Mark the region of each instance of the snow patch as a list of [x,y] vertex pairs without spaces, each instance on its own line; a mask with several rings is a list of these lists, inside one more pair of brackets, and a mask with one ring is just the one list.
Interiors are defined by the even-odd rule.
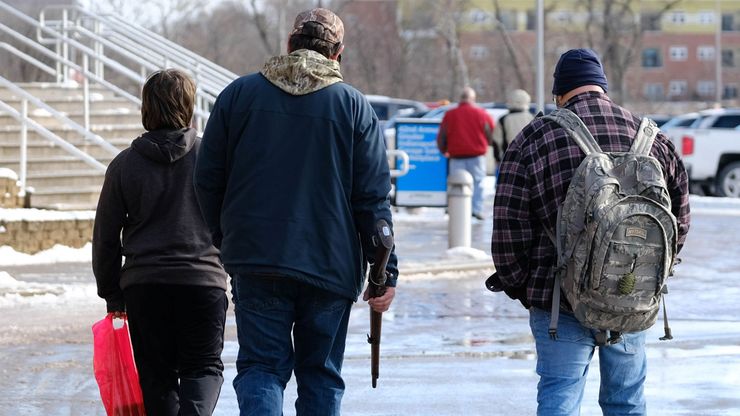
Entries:
[[6,168],[0,168],[0,178],[5,178],[18,181],[17,180],[19,179],[17,174],[13,170]]
[[42,108],[38,108],[31,111],[31,115],[35,117],[50,117],[51,113],[47,110]]
[[13,288],[17,287],[20,283],[8,273],[3,271],[0,271],[0,289],[9,288]]
[[47,210],[31,208],[30,209],[18,208],[0,208],[0,220],[7,222],[22,221],[31,221],[35,222],[42,221],[82,220],[92,220],[95,216],[95,211],[67,211]]
[[46,284],[18,282],[18,286],[13,288],[8,288],[0,287],[0,308],[15,307],[20,305],[27,306],[58,306],[75,303],[89,303],[91,299],[97,299],[96,285],[92,284],[78,285],[52,285]]
[[88,243],[81,248],[76,248],[60,245],[56,245],[49,249],[35,254],[30,254],[18,252],[9,246],[0,246],[0,266],[13,266],[43,264],[90,262],[92,262],[92,243]]
[[456,247],[446,250],[445,257],[449,259],[462,259],[485,260],[489,259],[489,255],[481,250],[469,247]]

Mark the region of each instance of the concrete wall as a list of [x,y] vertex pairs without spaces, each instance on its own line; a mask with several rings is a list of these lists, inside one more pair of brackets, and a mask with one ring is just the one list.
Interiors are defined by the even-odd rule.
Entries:
[[9,174],[7,175],[0,175],[0,208],[21,208],[23,205],[23,197],[19,197],[20,189],[17,182],[17,177],[12,177],[14,176]]
[[92,240],[93,218],[86,219],[82,218],[50,219],[35,219],[7,220],[0,218],[0,246],[8,245],[18,252],[33,254],[51,248],[57,244],[76,248],[80,248]]
[[81,247],[92,240],[92,233],[94,217],[94,211],[61,211],[30,209],[23,209],[23,197],[18,196],[20,189],[13,175],[0,175],[0,246],[9,246],[17,251],[31,254],[48,249],[58,244],[75,248]]

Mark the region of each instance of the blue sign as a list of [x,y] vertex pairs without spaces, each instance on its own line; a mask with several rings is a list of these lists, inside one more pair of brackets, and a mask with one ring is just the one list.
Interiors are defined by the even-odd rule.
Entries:
[[409,157],[409,170],[407,174],[396,178],[396,185],[395,204],[399,206],[447,206],[447,159],[438,151],[436,140],[441,120],[410,119],[398,119],[396,126],[396,148],[407,153]]

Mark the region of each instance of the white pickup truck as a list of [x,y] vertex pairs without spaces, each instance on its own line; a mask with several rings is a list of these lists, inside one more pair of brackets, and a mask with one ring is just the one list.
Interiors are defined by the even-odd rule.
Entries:
[[681,157],[689,175],[692,191],[698,191],[711,195],[733,197],[740,197],[740,109],[724,109],[703,112],[689,128],[684,128],[666,132],[673,141]]

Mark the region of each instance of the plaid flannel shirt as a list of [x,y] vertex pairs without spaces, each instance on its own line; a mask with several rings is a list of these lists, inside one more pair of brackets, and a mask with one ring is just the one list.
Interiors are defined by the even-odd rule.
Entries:
[[[585,155],[574,141],[554,122],[537,118],[524,128],[508,148],[500,167],[494,203],[491,251],[497,274],[491,283],[492,290],[503,291],[524,304],[550,310],[554,283],[552,272],[556,265],[556,250],[547,233],[546,228],[554,235],[558,208],[563,202],[572,177]],[[628,152],[641,120],[614,103],[604,94],[596,92],[585,92],[574,97],[564,106],[579,115],[604,152]],[[670,140],[661,133],[655,141],[650,153],[662,164],[672,204],[672,211],[678,221],[678,249],[683,246],[689,226],[689,206],[688,177],[682,162]]]

